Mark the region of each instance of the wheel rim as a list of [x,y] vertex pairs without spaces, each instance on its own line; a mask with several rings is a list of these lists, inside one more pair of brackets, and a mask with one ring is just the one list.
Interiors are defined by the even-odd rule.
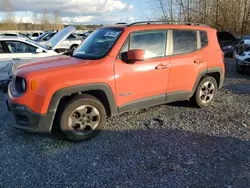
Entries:
[[202,85],[202,86],[200,90],[200,98],[203,104],[204,103],[208,103],[213,99],[215,92],[215,86],[212,82],[208,81],[206,82]]
[[96,129],[99,124],[100,120],[100,114],[98,110],[93,106],[89,105],[84,105],[77,108],[71,113],[69,117],[68,124],[70,131],[77,135],[85,135],[90,133]]

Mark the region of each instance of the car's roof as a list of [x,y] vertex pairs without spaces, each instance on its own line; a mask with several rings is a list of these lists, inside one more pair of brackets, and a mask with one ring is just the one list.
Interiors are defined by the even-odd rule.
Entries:
[[0,40],[19,40],[26,41],[27,39],[27,38],[19,36],[0,36]]
[[203,25],[194,25],[176,24],[172,24],[162,23],[164,24],[152,23],[148,24],[144,23],[146,24],[138,24],[133,25],[125,24],[107,25],[102,27],[105,28],[109,28],[107,27],[117,28],[121,28],[127,29],[133,31],[139,30],[152,29],[169,29],[167,28],[176,29],[187,29],[204,30],[214,30],[213,28]]

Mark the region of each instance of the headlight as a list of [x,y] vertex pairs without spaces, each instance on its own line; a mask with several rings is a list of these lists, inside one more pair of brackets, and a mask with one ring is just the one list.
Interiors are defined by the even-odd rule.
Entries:
[[25,79],[22,79],[22,90],[25,91],[26,89],[26,83]]
[[14,90],[13,90],[15,95],[20,95],[24,93],[26,91],[27,87],[27,83],[25,79],[21,77],[17,76],[16,76],[13,81],[13,86]]
[[225,46],[221,48],[225,50],[228,49],[233,49],[235,47],[231,45],[229,46]]

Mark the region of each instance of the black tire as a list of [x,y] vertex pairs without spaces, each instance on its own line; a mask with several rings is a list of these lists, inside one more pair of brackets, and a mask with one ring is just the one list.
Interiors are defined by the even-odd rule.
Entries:
[[[98,135],[101,131],[106,122],[106,112],[105,108],[101,102],[96,98],[90,95],[82,94],[84,95],[79,95],[73,98],[65,107],[60,118],[60,126],[61,130],[67,138],[68,139],[72,141],[82,141],[91,139]],[[85,129],[75,133],[72,131],[72,127],[69,122],[69,119],[73,112],[78,108],[84,106],[88,106],[88,105],[95,108],[98,111],[99,115],[99,123],[98,123],[96,128],[87,134],[82,133]],[[78,135],[81,134],[83,135]]]
[[[210,106],[213,102],[215,99],[217,93],[218,87],[217,81],[212,77],[210,76],[205,76],[205,78],[204,76],[198,85],[194,94],[192,98],[192,101],[195,102],[196,105],[201,108]],[[205,85],[206,83],[210,83],[214,85],[213,86],[211,90],[213,90],[213,95],[208,102],[204,102],[204,98],[202,101],[201,91],[203,90],[204,83]],[[209,91],[208,93],[210,93]]]
[[75,44],[71,46],[70,49],[72,51],[74,51],[78,46],[79,45]]
[[236,69],[237,73],[242,74],[244,74],[245,73],[245,69],[241,66],[239,64],[239,60],[237,60],[236,63]]

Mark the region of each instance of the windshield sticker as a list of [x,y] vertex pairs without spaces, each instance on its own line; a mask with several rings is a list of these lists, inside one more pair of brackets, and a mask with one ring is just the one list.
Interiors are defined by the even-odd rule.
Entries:
[[103,36],[110,37],[117,37],[117,36],[120,32],[109,31]]

